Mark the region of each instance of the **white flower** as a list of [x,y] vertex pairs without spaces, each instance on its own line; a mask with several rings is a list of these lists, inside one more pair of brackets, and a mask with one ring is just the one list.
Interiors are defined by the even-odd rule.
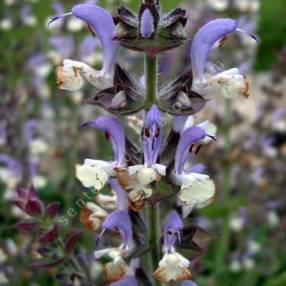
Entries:
[[230,229],[235,232],[239,232],[243,229],[244,225],[244,219],[242,217],[236,216],[234,216],[230,218],[229,225]]
[[103,188],[112,172],[112,165],[108,162],[97,160],[86,159],[83,165],[76,165],[76,177],[80,180],[84,187],[90,188],[92,187],[96,189],[96,190],[100,190]]
[[174,281],[189,280],[192,276],[192,275],[188,268],[190,265],[190,261],[178,253],[177,252],[173,252],[171,253],[166,253],[163,257],[161,261],[159,262],[159,266],[153,274],[154,277],[158,280],[163,283],[167,283],[173,280]]
[[47,151],[48,147],[47,143],[42,139],[38,138],[37,139],[33,139],[30,144],[30,148],[32,155],[39,155],[45,153]]
[[41,175],[37,175],[33,177],[32,181],[35,188],[44,188],[47,184],[47,178]]

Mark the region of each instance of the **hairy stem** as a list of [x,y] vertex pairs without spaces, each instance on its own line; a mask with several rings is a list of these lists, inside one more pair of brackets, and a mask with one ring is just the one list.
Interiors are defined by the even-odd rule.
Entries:
[[148,107],[155,103],[156,99],[157,89],[157,61],[156,57],[152,58],[149,58],[146,54],[145,57],[145,66],[146,86],[146,92],[147,98],[146,100]]

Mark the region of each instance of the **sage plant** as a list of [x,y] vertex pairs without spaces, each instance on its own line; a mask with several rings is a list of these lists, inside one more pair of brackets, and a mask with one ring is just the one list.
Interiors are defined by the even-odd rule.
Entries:
[[[249,85],[245,76],[235,67],[216,74],[206,73],[205,69],[209,54],[215,43],[223,44],[227,36],[233,33],[245,33],[234,19],[217,19],[207,23],[194,35],[189,53],[191,60],[191,66],[175,79],[169,82],[159,82],[157,68],[158,55],[182,45],[189,38],[185,29],[188,18],[184,9],[177,8],[168,13],[163,13],[158,0],[143,0],[137,14],[125,7],[120,7],[115,15],[94,4],[79,4],[73,7],[71,12],[53,17],[50,23],[60,18],[68,16],[77,18],[85,22],[94,36],[99,38],[103,52],[103,64],[101,70],[96,70],[83,62],[67,59],[56,69],[57,84],[60,89],[75,91],[81,89],[85,82],[97,89],[94,97],[86,99],[85,103],[99,106],[108,113],[84,123],[81,127],[93,127],[104,133],[111,144],[114,160],[108,161],[86,158],[82,165],[76,165],[76,176],[89,193],[95,195],[94,202],[87,203],[81,217],[85,224],[97,233],[97,248],[94,253],[94,258],[109,257],[109,262],[104,265],[104,279],[111,285],[160,285],[174,281],[184,286],[194,285],[190,259],[183,256],[191,229],[184,224],[185,219],[190,216],[193,210],[203,208],[213,201],[216,193],[214,181],[204,172],[204,167],[196,162],[196,156],[205,144],[209,144],[215,140],[216,127],[207,121],[195,125],[193,115],[203,109],[209,100],[221,95],[230,99],[242,96],[247,98]],[[119,47],[141,52],[145,60],[144,83],[135,80],[118,62]],[[128,136],[129,131],[124,128],[128,115],[137,114],[140,142],[136,145]],[[110,189],[110,195],[115,198],[116,206],[110,213],[102,207],[103,197],[99,192],[106,187]],[[109,232],[119,233],[120,239],[117,245],[106,246],[104,236]],[[164,126],[171,126],[168,134],[162,134],[168,130]],[[172,122],[168,125],[170,116]],[[255,36],[248,34],[255,40]]]

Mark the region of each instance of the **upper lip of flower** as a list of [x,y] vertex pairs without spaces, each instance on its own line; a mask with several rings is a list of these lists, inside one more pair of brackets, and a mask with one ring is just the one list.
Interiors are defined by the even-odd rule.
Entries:
[[124,160],[125,150],[125,134],[124,129],[122,125],[115,117],[107,115],[104,115],[99,117],[92,121],[86,123],[81,126],[81,127],[85,127],[91,125],[98,129],[106,133],[106,138],[111,141],[115,162],[119,166],[123,164]]
[[107,216],[103,223],[102,222],[103,233],[106,229],[114,231],[119,231],[119,232],[121,236],[124,247],[128,249],[132,246],[132,236],[133,236],[132,232],[132,228],[131,221],[129,216],[128,211],[122,210],[116,210]]
[[157,161],[160,149],[161,139],[162,135],[161,134],[160,117],[160,113],[156,105],[153,105],[150,110],[147,114],[144,126],[143,134],[142,135],[143,139],[144,157],[144,163],[149,167],[153,166],[156,162]]
[[207,135],[205,131],[201,128],[196,126],[192,126],[184,131],[179,141],[175,157],[175,171],[177,174],[181,174],[189,152],[189,148],[194,144],[204,139]]
[[165,219],[163,226],[163,231],[164,245],[166,248],[167,252],[170,252],[174,246],[175,242],[178,237],[180,241],[180,232],[183,228],[183,223],[179,215],[176,211],[175,212],[174,210],[169,213]]

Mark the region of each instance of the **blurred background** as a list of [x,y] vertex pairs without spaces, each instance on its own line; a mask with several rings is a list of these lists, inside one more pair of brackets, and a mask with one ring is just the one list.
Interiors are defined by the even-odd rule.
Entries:
[[[222,48],[213,49],[208,70],[220,70],[237,67],[248,76],[251,88],[249,98],[239,98],[232,101],[220,98],[210,101],[204,111],[194,117],[197,122],[207,119],[218,125],[217,143],[208,145],[200,154],[198,160],[206,164],[208,172],[216,182],[218,193],[215,203],[195,213],[192,219],[213,235],[208,250],[204,255],[193,255],[193,270],[196,282],[201,286],[286,286],[286,178],[285,174],[286,153],[286,0],[187,0],[183,1],[161,0],[163,9],[168,10],[180,5],[188,10],[189,18],[187,29],[189,38],[208,20],[220,17],[232,17],[240,20],[240,27],[259,36],[259,45],[243,36],[231,35]],[[75,179],[74,166],[87,157],[106,159],[112,154],[110,148],[94,130],[80,130],[79,125],[103,113],[99,108],[82,104],[83,99],[92,96],[95,92],[89,85],[79,92],[67,92],[56,89],[54,70],[66,58],[83,61],[95,67],[101,67],[101,43],[91,35],[83,23],[71,17],[59,20],[48,27],[49,17],[70,11],[72,6],[80,1],[0,0],[0,231],[0,285],[24,286],[49,285],[59,285],[53,277],[55,273],[53,269],[43,270],[32,270],[29,265],[35,254],[29,236],[17,232],[11,227],[24,215],[11,203],[17,184],[27,185],[32,182],[42,200],[47,204],[53,201],[60,201],[62,216],[81,195],[82,187]],[[189,42],[183,46],[160,56],[160,80],[165,81],[174,77],[189,68]],[[119,63],[139,79],[143,72],[143,58],[141,54],[120,49]],[[97,3],[114,12],[120,4],[125,4],[136,11],[140,0],[88,1]],[[82,239],[82,251],[92,254],[92,232],[88,232]],[[76,213],[65,227],[83,228]],[[99,265],[93,265],[92,275],[96,275]]]

